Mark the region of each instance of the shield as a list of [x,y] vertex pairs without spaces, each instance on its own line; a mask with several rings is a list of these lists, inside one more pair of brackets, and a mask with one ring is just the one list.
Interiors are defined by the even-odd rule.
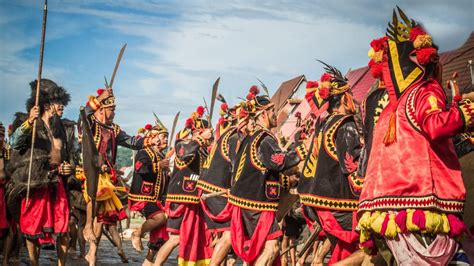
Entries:
[[86,180],[87,188],[86,186],[87,193],[90,198],[92,202],[92,211],[93,217],[95,214],[96,196],[98,187],[99,175],[100,163],[101,159],[99,156],[98,151],[93,138],[89,122],[86,116],[84,107],[80,107],[80,114],[82,137],[82,149],[83,165],[84,173]]

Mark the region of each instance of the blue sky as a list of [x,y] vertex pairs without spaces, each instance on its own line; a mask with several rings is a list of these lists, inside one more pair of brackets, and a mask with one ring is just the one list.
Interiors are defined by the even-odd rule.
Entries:
[[[43,77],[53,79],[71,92],[72,100],[66,110],[65,117],[76,120],[79,106],[104,83],[104,75],[110,78],[118,51],[125,42],[128,46],[116,77],[114,88],[118,102],[116,122],[131,134],[135,134],[137,128],[153,121],[152,111],[156,112],[165,123],[170,125],[175,112],[182,111],[181,123],[202,101],[203,96],[209,99],[212,85],[217,77],[221,76],[220,91],[232,104],[237,101],[236,97],[245,95],[249,87],[256,82],[255,77],[262,79],[273,93],[283,81],[304,73],[310,79],[318,79],[323,69],[314,59],[318,58],[336,66],[344,72],[365,65],[370,40],[383,35],[395,4],[400,5],[409,16],[422,23],[433,36],[441,51],[455,49],[463,43],[473,29],[474,1],[375,1],[340,1],[152,1],[120,0],[50,0],[43,71]],[[15,111],[25,111],[24,103],[30,93],[29,82],[37,77],[42,11],[42,0],[0,0],[0,121],[9,125]]]

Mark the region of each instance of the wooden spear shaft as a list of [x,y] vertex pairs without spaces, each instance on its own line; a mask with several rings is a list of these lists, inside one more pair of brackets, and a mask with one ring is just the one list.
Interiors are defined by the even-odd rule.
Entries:
[[[43,15],[42,30],[40,50],[40,54],[38,72],[38,76],[36,85],[35,106],[38,106],[39,102],[40,90],[40,86],[42,74],[43,56],[44,51],[45,35],[46,31],[47,13],[47,0],[45,0],[44,3]],[[36,137],[36,128],[37,120],[34,120],[32,132],[31,149],[30,156],[28,173],[27,190],[26,201],[26,205],[28,205],[30,191],[30,187],[32,170],[32,164],[33,158],[34,148]]]

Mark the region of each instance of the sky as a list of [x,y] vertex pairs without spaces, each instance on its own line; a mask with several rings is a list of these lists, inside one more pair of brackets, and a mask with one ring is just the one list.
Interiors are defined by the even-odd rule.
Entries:
[[[256,78],[263,80],[272,94],[282,82],[304,73],[309,80],[318,79],[323,70],[316,58],[335,66],[343,72],[364,66],[368,63],[367,53],[371,39],[383,36],[395,5],[399,5],[408,16],[423,24],[442,51],[455,49],[464,43],[474,27],[474,1],[413,0],[395,1],[362,0],[352,1],[269,1],[181,1],[91,0],[49,0],[43,68],[43,78],[52,79],[69,91],[72,99],[65,112],[65,117],[77,120],[79,105],[84,105],[89,95],[94,95],[98,88],[104,87],[104,76],[110,79],[119,50],[127,42],[127,47],[114,82],[114,90],[117,104],[115,121],[130,134],[135,134],[138,128],[153,122],[153,110],[170,128],[175,114],[181,110],[180,128],[194,109],[203,103],[203,96],[209,102],[212,86],[217,77],[221,77],[219,90],[232,105],[246,95],[250,86],[257,83]],[[16,111],[25,111],[25,102],[30,94],[29,82],[37,78],[43,4],[41,0],[0,0],[0,122],[10,124]]]

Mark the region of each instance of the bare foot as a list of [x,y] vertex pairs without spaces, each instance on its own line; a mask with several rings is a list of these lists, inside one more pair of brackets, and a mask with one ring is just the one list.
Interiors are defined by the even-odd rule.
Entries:
[[131,236],[131,240],[132,244],[133,247],[136,251],[141,252],[145,249],[144,248],[142,244],[141,239],[140,232],[138,232],[138,230],[133,231],[133,232]]
[[123,249],[119,251],[118,254],[120,256],[122,263],[127,263],[129,262],[127,257],[126,256],[124,251],[123,250]]
[[96,264],[96,259],[94,255],[88,254],[85,256],[85,260],[89,263],[89,266],[95,266]]
[[86,225],[83,230],[83,234],[86,241],[95,243],[96,241],[96,237],[93,231],[92,226]]

